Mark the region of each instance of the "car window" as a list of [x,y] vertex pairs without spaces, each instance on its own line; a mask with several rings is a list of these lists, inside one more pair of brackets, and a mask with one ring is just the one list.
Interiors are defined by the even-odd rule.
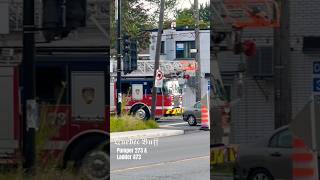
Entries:
[[272,137],[269,143],[270,148],[271,147],[282,148],[291,148],[292,146],[292,135],[290,131],[289,130],[286,130],[279,132]]
[[277,147],[278,135],[274,135],[271,139],[269,145],[271,147]]
[[289,130],[285,130],[287,131],[284,131],[279,134],[278,141],[278,146],[280,147],[287,148],[291,148],[292,146],[292,135],[290,131]]

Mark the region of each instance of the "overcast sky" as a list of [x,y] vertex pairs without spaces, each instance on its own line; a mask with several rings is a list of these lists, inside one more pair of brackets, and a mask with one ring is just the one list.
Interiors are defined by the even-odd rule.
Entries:
[[[193,5],[194,0],[177,0],[177,3],[176,8],[179,9],[189,8],[191,5],[192,3]],[[155,9],[154,6],[154,4],[148,3],[147,3],[144,1],[145,4],[144,5],[152,10],[148,11],[150,12],[148,13],[153,14],[154,12],[153,10]],[[211,1],[207,0],[198,0],[200,6],[200,4],[203,4],[208,3]],[[172,14],[166,14],[170,17],[168,18],[172,18],[175,16]]]
[[[189,5],[195,1],[193,0],[177,0],[178,2],[177,8],[178,7],[180,9],[187,8],[191,6]],[[198,0],[199,4],[202,4],[209,3],[209,0]]]

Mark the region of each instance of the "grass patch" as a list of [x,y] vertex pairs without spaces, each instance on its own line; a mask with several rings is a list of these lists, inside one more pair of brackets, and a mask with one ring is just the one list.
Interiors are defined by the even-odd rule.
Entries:
[[154,129],[159,127],[156,121],[155,120],[151,120],[143,121],[136,118],[132,116],[126,115],[120,116],[122,117],[112,116],[110,119],[110,131],[113,132],[120,132],[137,130]]

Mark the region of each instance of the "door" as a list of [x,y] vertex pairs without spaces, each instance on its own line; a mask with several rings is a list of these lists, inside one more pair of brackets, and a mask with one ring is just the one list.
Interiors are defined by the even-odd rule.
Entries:
[[115,91],[114,87],[115,83],[114,82],[110,82],[110,110],[111,112],[115,112],[116,107],[115,104]]
[[277,179],[282,179],[291,180],[292,178],[292,157],[291,159],[292,153],[292,135],[290,131],[288,130],[285,130],[281,131],[276,134],[271,138],[268,150],[267,160],[269,168],[273,176]]

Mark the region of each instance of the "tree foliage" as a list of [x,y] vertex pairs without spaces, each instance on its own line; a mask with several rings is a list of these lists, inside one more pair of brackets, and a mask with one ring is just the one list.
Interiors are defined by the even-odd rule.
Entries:
[[[195,27],[194,7],[194,5],[193,4],[190,8],[186,8],[181,10],[177,10],[176,15],[176,24],[177,28],[192,29],[196,28]],[[207,4],[201,4],[199,10],[199,17],[200,21],[199,23],[200,29],[205,29],[209,27],[210,23],[210,8],[209,4],[205,3]]]
[[[146,30],[157,28],[160,0],[123,0],[122,3],[121,19],[122,33],[127,33],[130,37],[138,40],[139,46],[142,49],[148,47],[149,43],[150,35]],[[114,48],[116,44],[116,31],[115,10],[114,1],[112,1],[113,5],[112,4],[111,18],[112,16],[111,22],[111,47]],[[166,7],[166,12],[172,11],[176,4],[176,0],[166,0],[165,9]]]

